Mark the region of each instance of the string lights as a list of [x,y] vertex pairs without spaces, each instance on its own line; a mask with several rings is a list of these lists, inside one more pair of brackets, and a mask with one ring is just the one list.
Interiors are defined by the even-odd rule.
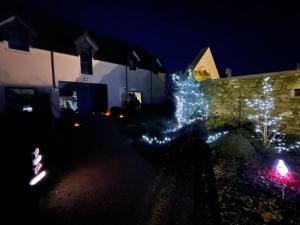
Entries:
[[187,72],[175,74],[172,74],[172,82],[174,90],[174,96],[176,109],[175,112],[175,116],[176,122],[169,128],[161,132],[165,136],[161,138],[151,137],[147,135],[143,135],[142,138],[143,141],[149,144],[164,144],[168,143],[173,140],[176,136],[176,132],[184,127],[193,123],[200,120],[204,120],[207,116],[209,107],[208,102],[204,95],[201,91],[200,82],[195,80],[191,70],[188,70]]
[[248,118],[250,120],[255,124],[255,131],[259,139],[263,145],[267,149],[273,144],[279,143],[283,141],[283,135],[279,130],[279,124],[282,118],[277,116],[272,116],[271,114],[274,108],[274,99],[271,95],[272,89],[272,85],[269,83],[270,77],[266,77],[263,81],[262,91],[263,95],[261,99],[255,99],[251,100],[247,99],[245,101],[248,107],[252,108],[255,112],[255,114],[249,115]]
[[209,144],[210,144],[216,141],[223,136],[229,133],[227,132],[229,131],[225,131],[223,132],[219,132],[208,136],[206,140],[206,143]]
[[269,82],[270,78],[266,77],[263,81],[263,85],[262,89],[263,95],[262,99],[254,99],[252,100],[246,99],[246,104],[256,112],[256,114],[250,115],[249,114],[248,119],[254,122],[255,126],[255,131],[258,135],[259,139],[265,148],[267,149],[271,147],[278,152],[295,150],[300,149],[300,143],[298,140],[295,144],[287,145],[285,138],[285,134],[279,131],[279,126],[282,118],[277,116],[272,116],[271,114],[274,108],[274,98],[271,98],[272,86]]

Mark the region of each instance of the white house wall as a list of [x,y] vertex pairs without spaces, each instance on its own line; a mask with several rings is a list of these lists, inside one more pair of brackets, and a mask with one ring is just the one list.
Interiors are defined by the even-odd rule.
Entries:
[[[59,103],[57,95],[52,92],[52,80],[51,57],[51,51],[30,48],[30,52],[9,49],[6,41],[0,43],[0,86],[2,89],[6,86],[41,87],[46,90],[51,94],[52,103],[58,107]],[[122,94],[124,93],[126,82],[126,66],[97,60],[93,60],[93,75],[82,75],[80,71],[80,57],[54,52],[54,61],[56,88],[59,81],[64,81],[88,83],[100,83],[107,84],[108,92],[108,106],[122,106]],[[150,71],[142,69],[138,69],[135,71],[128,69],[128,82],[129,90],[137,90],[143,92],[144,103],[150,103]],[[161,100],[160,102],[164,99],[165,81],[165,75],[153,75],[153,100]],[[4,96],[4,91],[0,89],[0,111],[4,111]]]
[[30,49],[30,52],[23,51],[11,49],[7,48],[7,42],[0,42],[0,84],[7,86],[15,85],[20,86],[34,86],[38,85],[47,86],[51,86],[52,81],[51,68],[51,60],[49,51],[42,50],[38,49]]

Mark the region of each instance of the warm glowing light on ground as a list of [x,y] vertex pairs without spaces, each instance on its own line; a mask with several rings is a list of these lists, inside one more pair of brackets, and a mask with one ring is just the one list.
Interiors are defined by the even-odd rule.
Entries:
[[119,118],[124,118],[124,116],[125,115],[121,114],[120,113]]
[[105,116],[110,116],[111,115],[110,111],[106,111],[108,112],[104,113]]
[[73,126],[75,127],[79,127],[81,125],[77,122],[75,122]]

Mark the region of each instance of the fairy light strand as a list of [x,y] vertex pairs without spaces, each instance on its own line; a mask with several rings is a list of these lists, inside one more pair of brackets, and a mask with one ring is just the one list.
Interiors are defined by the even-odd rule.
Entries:
[[190,125],[195,122],[205,120],[208,114],[209,105],[208,101],[204,95],[201,90],[200,82],[195,80],[191,70],[186,71],[188,72],[182,73],[172,74],[172,82],[174,90],[174,96],[176,109],[175,114],[176,123],[173,123],[172,126],[161,132],[164,137],[160,138],[156,137],[152,137],[147,135],[143,135],[142,138],[143,141],[149,144],[166,144],[175,139],[176,133],[178,131],[184,127]]

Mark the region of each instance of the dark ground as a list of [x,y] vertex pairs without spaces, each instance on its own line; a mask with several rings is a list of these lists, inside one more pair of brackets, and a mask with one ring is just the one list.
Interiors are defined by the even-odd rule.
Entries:
[[[180,141],[163,149],[159,153],[153,154],[149,150],[145,153],[144,145],[134,145],[131,140],[121,130],[115,119],[105,118],[95,118],[84,121],[79,128],[64,125],[54,132],[48,127],[41,127],[41,123],[29,123],[28,119],[16,121],[12,124],[7,121],[3,125],[6,131],[1,142],[2,157],[1,157],[3,185],[3,213],[9,220],[9,224],[16,220],[20,220],[24,223],[37,224],[86,224],[127,225],[140,224],[159,225],[168,224],[172,225],[179,224],[209,224],[218,223],[218,208],[216,204],[216,200],[214,179],[206,151],[207,146],[197,140],[191,135]],[[38,145],[44,155],[44,163],[49,172],[48,177],[39,185],[32,188],[27,185],[32,174],[31,156],[30,152]]]

